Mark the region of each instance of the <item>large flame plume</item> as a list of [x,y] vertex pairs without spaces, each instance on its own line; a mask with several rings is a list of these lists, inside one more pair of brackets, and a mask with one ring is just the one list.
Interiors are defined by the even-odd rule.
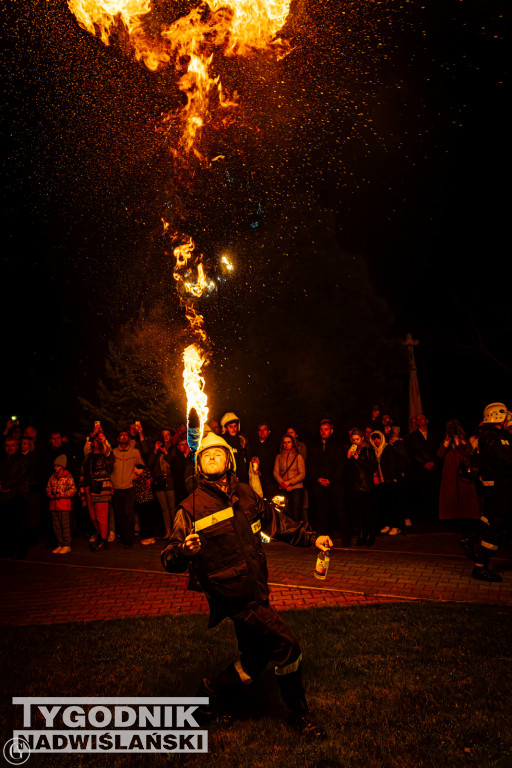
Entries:
[[[272,47],[280,58],[291,49],[277,34],[284,24],[288,15],[291,0],[206,0],[170,25],[166,24],[153,9],[150,0],[68,0],[68,4],[81,26],[91,33],[99,35],[105,44],[109,44],[112,34],[123,31],[127,35],[136,57],[153,71],[168,65],[174,66],[179,77],[178,85],[187,98],[186,103],[178,115],[181,131],[177,144],[171,148],[176,158],[184,160],[192,154],[206,167],[210,161],[200,148],[202,129],[219,113],[237,105],[237,93],[227,95],[218,77],[211,72],[214,57],[217,51],[223,56],[246,55]],[[164,124],[173,122],[174,114],[170,112],[164,115]]]
[[[179,134],[171,149],[177,166],[187,167],[194,158],[205,169],[222,155],[210,160],[201,144],[205,126],[216,119],[228,124],[231,112],[237,105],[237,93],[226,93],[218,75],[213,72],[215,58],[219,56],[243,56],[272,47],[280,58],[291,49],[277,34],[285,23],[289,10],[290,0],[205,0],[171,24],[163,22],[148,0],[68,0],[69,6],[81,26],[94,35],[99,34],[103,42],[108,45],[113,34],[120,33],[127,37],[137,57],[153,72],[166,65],[174,67],[178,77],[178,87],[186,96],[186,103],[178,113],[168,112],[163,117],[162,124],[169,135],[178,118]],[[207,340],[203,317],[196,309],[195,302],[213,289],[214,283],[207,277],[201,253],[197,252],[192,238],[171,230],[171,224],[164,221],[164,231],[169,234],[173,246],[174,266],[173,274],[194,342],[187,346],[183,354],[184,366],[183,378],[187,397],[187,419],[189,426],[189,443],[192,449],[190,434],[201,436],[208,416],[208,410],[202,370],[208,359],[205,348]],[[232,264],[224,257],[224,269],[232,271]],[[200,421],[191,428],[191,420]],[[173,11],[169,0],[169,12]]]
[[[194,300],[200,298],[209,286],[202,261],[202,254],[196,251],[194,241],[189,237],[182,243],[173,248],[173,253],[175,265],[173,275],[177,283],[181,304],[185,311],[191,333],[196,337],[197,341],[187,346],[183,354],[184,367],[183,376],[184,384],[187,400],[187,411],[188,441],[191,448],[197,449],[197,437],[201,437],[208,416],[207,397],[204,390],[205,381],[201,371],[208,361],[204,348],[207,338],[204,328],[204,318],[196,309]],[[190,428],[190,413],[195,410],[199,423],[195,430]],[[172,238],[174,242],[180,237],[176,231]],[[168,223],[164,221],[164,229],[168,231]]]

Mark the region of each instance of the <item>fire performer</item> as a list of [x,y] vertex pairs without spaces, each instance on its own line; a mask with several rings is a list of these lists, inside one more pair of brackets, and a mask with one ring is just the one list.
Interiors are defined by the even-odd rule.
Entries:
[[330,536],[318,536],[307,523],[292,521],[273,504],[262,499],[245,483],[240,483],[233,470],[235,463],[232,450],[223,438],[210,432],[202,440],[196,455],[196,467],[199,477],[198,487],[177,509],[170,543],[162,553],[162,564],[170,573],[182,573],[189,570],[192,583],[197,580],[206,594],[210,609],[209,627],[213,627],[228,616],[233,621],[241,657],[216,676],[203,679],[198,695],[208,696],[211,704],[201,712],[206,718],[213,717],[220,699],[250,683],[271,661],[275,668],[276,680],[287,708],[290,724],[306,737],[325,738],[326,732],[310,716],[302,681],[302,655],[297,638],[284,620],[269,604],[268,572],[260,532],[292,545],[305,547],[314,545],[323,552],[332,547]]

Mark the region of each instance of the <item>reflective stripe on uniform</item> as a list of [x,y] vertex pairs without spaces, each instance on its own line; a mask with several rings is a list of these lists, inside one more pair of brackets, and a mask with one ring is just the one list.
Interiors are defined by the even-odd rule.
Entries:
[[242,666],[240,657],[234,662],[234,666],[241,680],[244,684],[248,684],[252,683],[252,679],[245,671]]
[[259,532],[261,529],[261,522],[262,521],[258,520],[256,522],[251,525],[252,530],[255,534]]
[[195,522],[195,531],[197,532],[204,529],[212,526],[218,523],[228,519],[234,516],[233,508],[230,507],[219,511],[209,516],[203,518]]
[[486,542],[482,540],[481,542],[481,546],[485,547],[487,549],[493,550],[495,551],[499,549],[500,548],[496,545]]
[[490,480],[482,480],[482,485],[485,487],[490,487],[494,486],[495,482],[496,481]]
[[489,525],[489,520],[483,514],[480,518],[480,521],[485,524],[488,525]]
[[285,675],[290,674],[297,671],[302,661],[302,654],[300,654],[296,661],[284,667],[275,667],[275,675]]

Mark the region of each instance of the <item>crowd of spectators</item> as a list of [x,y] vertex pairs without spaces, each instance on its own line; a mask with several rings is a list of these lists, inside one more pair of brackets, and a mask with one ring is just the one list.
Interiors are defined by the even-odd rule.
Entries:
[[[374,405],[366,421],[338,436],[331,420],[321,419],[316,437],[304,443],[293,426],[275,436],[269,423],[262,419],[254,435],[242,434],[239,417],[233,412],[226,412],[219,422],[212,419],[206,428],[222,436],[233,450],[239,480],[249,483],[258,494],[268,499],[278,497],[292,519],[309,521],[315,530],[340,538],[342,546],[373,546],[376,536],[394,536],[405,533],[415,525],[450,519],[467,526],[481,515],[481,503],[471,467],[478,452],[478,438],[467,437],[458,420],[449,421],[440,438],[431,432],[426,416],[420,413],[403,434],[390,415]],[[135,420],[113,438],[106,435],[100,422],[95,422],[83,445],[73,443],[61,431],[54,431],[43,441],[34,425],[21,427],[17,419],[10,419],[5,426],[0,469],[0,505],[3,523],[2,556],[26,557],[27,550],[42,536],[55,555],[70,553],[74,535],[88,536],[91,551],[100,551],[117,542],[128,550],[137,541],[144,546],[171,537],[175,508],[194,488],[194,465],[184,425],[162,430],[158,436],[146,437],[141,423]]]

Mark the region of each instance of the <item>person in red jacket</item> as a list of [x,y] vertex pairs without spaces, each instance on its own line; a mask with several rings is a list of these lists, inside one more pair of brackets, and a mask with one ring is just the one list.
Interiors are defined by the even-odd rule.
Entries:
[[71,499],[77,492],[73,477],[67,469],[67,456],[63,453],[54,459],[54,472],[50,477],[47,484],[46,493],[49,499],[49,508],[52,514],[52,519],[55,535],[59,545],[52,550],[52,554],[68,554],[71,550],[70,514],[71,508]]
[[302,655],[298,640],[286,622],[269,604],[268,571],[261,538],[262,531],[273,538],[301,547],[315,546],[324,551],[333,547],[329,536],[318,536],[307,523],[292,521],[273,504],[259,497],[248,484],[239,482],[233,471],[235,464],[231,448],[222,438],[210,432],[203,438],[196,456],[199,481],[196,489],[177,509],[170,543],[162,553],[162,562],[165,569],[172,573],[190,572],[191,580],[199,584],[206,594],[210,609],[210,628],[227,617],[233,621],[241,657],[217,676],[203,679],[199,695],[210,697],[210,706],[201,713],[207,717],[213,716],[220,697],[249,683],[272,661],[282,697],[288,709],[289,721],[301,734],[321,738],[327,734],[310,716],[302,681]]

